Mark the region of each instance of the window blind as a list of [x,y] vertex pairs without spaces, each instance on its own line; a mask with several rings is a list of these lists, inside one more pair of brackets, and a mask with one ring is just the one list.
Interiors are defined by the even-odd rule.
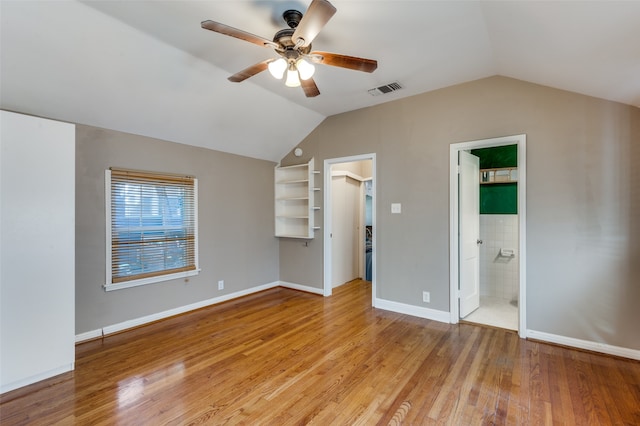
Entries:
[[106,285],[187,271],[196,270],[196,186],[194,177],[118,169],[112,168],[110,172],[111,281]]

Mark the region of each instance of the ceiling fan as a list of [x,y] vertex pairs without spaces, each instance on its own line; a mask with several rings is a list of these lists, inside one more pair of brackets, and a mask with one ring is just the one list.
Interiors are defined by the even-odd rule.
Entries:
[[286,71],[287,76],[285,84],[290,87],[296,87],[301,86],[307,97],[314,97],[320,94],[319,90],[312,77],[315,68],[312,63],[322,64],[371,73],[377,68],[377,61],[368,59],[327,52],[311,50],[311,43],[336,12],[336,8],[328,0],[312,0],[305,15],[296,10],[288,10],[283,13],[283,17],[289,28],[278,31],[272,41],[218,22],[207,20],[201,23],[202,28],[250,42],[260,46],[272,48],[279,54],[280,58],[262,61],[232,75],[228,79],[233,82],[241,82],[267,69],[275,78],[282,79]]

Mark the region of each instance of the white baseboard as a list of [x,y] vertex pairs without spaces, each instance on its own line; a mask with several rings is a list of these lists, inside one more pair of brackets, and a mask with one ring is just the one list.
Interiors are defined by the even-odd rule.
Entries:
[[96,330],[89,331],[87,332],[81,333],[75,336],[75,343],[77,343],[102,337],[103,335],[103,331],[102,329],[98,329]]
[[446,323],[450,323],[450,313],[448,312],[431,309],[402,303],[376,298],[375,301],[375,307],[381,309],[423,318]]
[[280,282],[274,282],[254,287],[244,290],[214,298],[205,300],[157,313],[134,319],[103,327],[104,328],[87,332],[76,335],[75,341],[78,343],[100,337],[119,332],[173,316],[208,306],[213,305],[261,291],[280,286]]
[[558,335],[532,330],[526,330],[526,337],[537,340],[592,351],[631,359],[640,360],[640,350],[637,350],[584,340]]
[[316,294],[323,295],[323,289],[319,288],[311,287],[299,284],[281,281],[280,280],[279,285],[282,287],[293,289],[297,290]]
[[23,379],[10,383],[2,385],[0,388],[0,394],[2,394],[37,382],[74,370],[74,363],[66,364],[51,370]]

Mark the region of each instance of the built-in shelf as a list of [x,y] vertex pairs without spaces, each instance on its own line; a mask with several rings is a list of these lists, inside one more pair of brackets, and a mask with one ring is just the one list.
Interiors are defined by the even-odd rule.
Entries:
[[501,168],[481,169],[479,178],[481,184],[489,184],[512,183],[518,181],[518,171],[517,167],[510,167],[506,168]]
[[275,171],[275,237],[314,239],[314,231],[320,228],[314,225],[314,216],[316,211],[320,210],[319,206],[315,205],[315,195],[322,189],[314,187],[314,176],[321,172],[314,170],[314,162],[313,158],[307,163],[289,166],[276,166]]

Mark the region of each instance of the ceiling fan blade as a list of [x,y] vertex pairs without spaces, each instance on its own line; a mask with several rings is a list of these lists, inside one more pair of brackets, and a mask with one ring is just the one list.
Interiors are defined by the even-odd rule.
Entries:
[[370,73],[377,69],[377,61],[375,60],[350,56],[320,51],[316,51],[309,53],[309,57],[313,62],[333,66],[351,69]]
[[301,80],[301,86],[304,92],[306,97],[313,97],[317,96],[321,93],[320,92],[316,84],[312,78],[308,78],[307,80]]
[[241,82],[267,69],[268,67],[268,63],[273,60],[269,59],[262,62],[253,65],[243,70],[236,73],[228,78],[229,81],[234,82]]
[[295,30],[292,37],[293,42],[296,43],[299,39],[303,39],[302,47],[309,46],[318,34],[335,13],[337,9],[327,0],[313,0]]
[[209,20],[206,20],[201,23],[202,28],[233,37],[256,44],[263,47],[277,47],[277,44],[270,40],[264,38],[224,24]]

